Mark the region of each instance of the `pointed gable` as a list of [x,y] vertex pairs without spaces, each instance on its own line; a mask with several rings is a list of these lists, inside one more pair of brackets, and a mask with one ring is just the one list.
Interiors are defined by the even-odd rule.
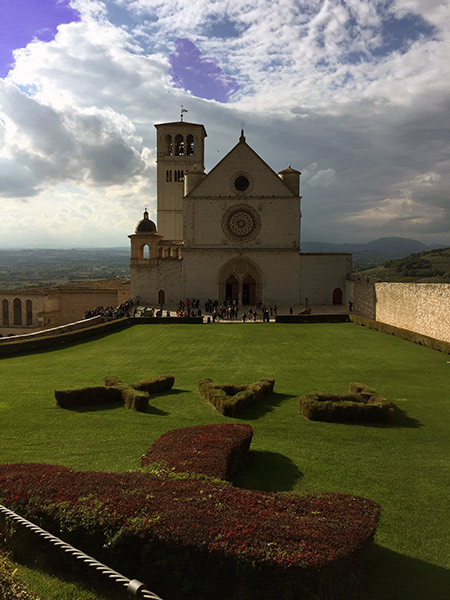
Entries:
[[186,197],[192,198],[197,197],[226,197],[231,196],[242,197],[291,197],[295,195],[282,180],[267,164],[246,142],[242,134],[239,142],[202,180]]

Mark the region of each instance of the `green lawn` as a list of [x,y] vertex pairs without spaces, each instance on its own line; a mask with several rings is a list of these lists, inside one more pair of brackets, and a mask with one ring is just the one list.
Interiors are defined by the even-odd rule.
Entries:
[[[235,479],[236,486],[279,491],[336,491],[369,497],[382,505],[382,513],[371,557],[366,599],[371,600],[443,600],[450,597],[450,521],[448,496],[450,444],[448,425],[450,421],[450,356],[353,324],[248,324],[211,325],[140,325],[103,338],[59,350],[0,360],[1,462],[51,462],[78,469],[119,471],[139,468],[139,459],[155,438],[170,429],[198,424],[234,421],[218,414],[198,397],[197,381],[207,376],[219,383],[247,383],[266,377],[275,378],[275,394],[260,405],[249,410],[239,421],[250,423],[254,429],[251,460],[246,470]],[[298,414],[298,396],[314,391],[344,393],[351,380],[364,383],[396,404],[402,417],[392,426],[345,425],[308,422]],[[152,399],[150,413],[133,413],[121,407],[100,410],[68,411],[55,407],[54,389],[103,384],[104,375],[117,375],[127,383],[161,374],[173,374],[176,378],[173,393]]]

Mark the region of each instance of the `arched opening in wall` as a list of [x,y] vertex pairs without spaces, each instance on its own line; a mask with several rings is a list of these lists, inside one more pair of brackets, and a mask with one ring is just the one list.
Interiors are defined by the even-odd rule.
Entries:
[[194,138],[192,134],[188,134],[186,140],[186,153],[189,157],[190,156],[194,155]]
[[145,259],[150,259],[150,248],[148,244],[147,244],[143,246],[142,251],[143,255],[142,258]]
[[248,273],[243,279],[242,296],[242,301],[243,305],[254,305],[256,302],[256,282],[254,278]]
[[30,299],[26,301],[26,325],[28,326],[32,325],[33,319],[32,306],[32,302]]
[[225,299],[229,301],[233,301],[238,302],[238,297],[239,285],[238,280],[234,274],[231,274],[228,278],[225,283]]
[[20,299],[19,298],[15,298],[13,302],[13,324],[16,325],[22,325],[22,303]]
[[343,298],[343,294],[342,289],[338,287],[333,290],[332,300],[332,304],[335,305],[342,305]]
[[159,247],[158,251],[158,255],[161,259],[163,256],[163,248],[161,247]]
[[173,150],[172,140],[172,136],[169,134],[167,134],[165,138],[165,147],[167,155],[172,156]]
[[158,292],[158,304],[162,306],[163,305],[165,304],[165,291],[161,289]]
[[2,300],[2,317],[3,325],[5,326],[9,326],[9,303],[7,299]]
[[184,151],[184,140],[182,135],[178,133],[175,137],[175,155],[178,156],[184,156],[185,152]]

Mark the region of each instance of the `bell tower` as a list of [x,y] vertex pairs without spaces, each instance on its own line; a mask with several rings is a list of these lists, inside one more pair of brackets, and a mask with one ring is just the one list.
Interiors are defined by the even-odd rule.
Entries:
[[156,124],[157,134],[157,217],[158,233],[168,240],[183,241],[183,212],[184,178],[186,171],[191,170],[204,172],[204,140],[207,134],[203,125],[183,121],[183,111],[180,122]]

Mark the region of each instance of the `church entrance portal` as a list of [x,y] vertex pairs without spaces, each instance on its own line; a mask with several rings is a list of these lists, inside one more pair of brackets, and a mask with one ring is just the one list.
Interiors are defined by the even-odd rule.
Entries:
[[226,286],[225,295],[226,300],[238,302],[238,282],[237,278],[232,274],[226,281],[225,288]]
[[256,304],[256,283],[251,275],[247,275],[243,280],[242,295],[242,305],[252,305]]
[[218,298],[221,303],[225,301],[236,303],[239,306],[254,306],[262,299],[263,293],[263,275],[258,265],[250,259],[244,258],[235,258],[225,263],[220,270],[217,277],[218,293]]

